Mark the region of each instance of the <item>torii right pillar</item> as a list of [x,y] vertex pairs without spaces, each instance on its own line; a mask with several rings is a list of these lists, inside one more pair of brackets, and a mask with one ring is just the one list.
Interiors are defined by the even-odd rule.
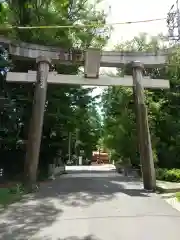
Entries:
[[156,181],[154,164],[153,157],[151,142],[151,138],[149,129],[148,118],[147,110],[145,102],[144,91],[142,80],[143,64],[137,61],[132,63],[133,73],[134,96],[136,112],[137,132],[138,137],[139,149],[141,165],[142,176],[143,178],[144,189],[154,191],[156,188]]

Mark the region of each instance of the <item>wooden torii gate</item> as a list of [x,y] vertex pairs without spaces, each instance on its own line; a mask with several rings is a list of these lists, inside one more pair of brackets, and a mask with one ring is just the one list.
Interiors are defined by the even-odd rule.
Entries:
[[[75,50],[68,51],[58,48],[44,46],[19,42],[14,42],[5,38],[0,36],[0,43],[9,48],[9,52],[12,58],[16,60],[36,60],[37,66],[37,72],[33,71],[28,71],[28,73],[8,72],[6,80],[9,82],[29,82],[36,83],[33,106],[28,139],[26,159],[26,164],[31,163],[31,167],[27,167],[28,181],[31,186],[36,183],[36,176],[39,157],[41,139],[45,104],[46,99],[47,83],[56,84],[69,84],[101,86],[121,85],[122,86],[133,87],[134,93],[134,99],[136,107],[136,117],[138,137],[140,157],[141,161],[143,177],[144,188],[148,190],[155,190],[156,186],[154,163],[152,154],[151,139],[149,129],[147,113],[144,97],[144,88],[157,88],[162,89],[169,88],[169,80],[155,79],[155,80],[142,76],[143,67],[150,68],[159,67],[165,64],[168,52],[160,52],[155,54],[151,53],[134,53],[105,51],[101,52],[97,49],[88,49],[84,52]],[[72,64],[76,64],[80,66],[84,66],[84,76],[68,75],[63,75],[48,71],[52,61],[55,64],[56,62],[67,65]],[[117,77],[99,76],[99,70],[100,66],[107,67],[122,67],[130,63],[132,64],[133,76],[124,76],[123,78]]]

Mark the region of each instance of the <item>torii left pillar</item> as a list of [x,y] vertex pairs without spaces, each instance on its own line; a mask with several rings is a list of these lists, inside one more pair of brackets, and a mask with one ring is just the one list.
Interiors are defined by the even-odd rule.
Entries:
[[39,160],[40,149],[42,134],[44,115],[46,99],[47,87],[47,81],[49,72],[50,64],[51,62],[49,58],[42,56],[41,56],[36,59],[37,67],[37,79],[35,89],[35,90],[32,113],[30,123],[28,139],[26,155],[25,164],[25,184],[26,188],[30,191],[33,191],[36,186],[37,176],[37,172]]

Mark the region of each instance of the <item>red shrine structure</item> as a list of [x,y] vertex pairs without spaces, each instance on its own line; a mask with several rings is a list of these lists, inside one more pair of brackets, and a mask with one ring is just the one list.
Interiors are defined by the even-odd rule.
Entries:
[[108,153],[104,152],[94,151],[92,155],[92,162],[91,160],[92,165],[97,164],[109,164],[109,158]]

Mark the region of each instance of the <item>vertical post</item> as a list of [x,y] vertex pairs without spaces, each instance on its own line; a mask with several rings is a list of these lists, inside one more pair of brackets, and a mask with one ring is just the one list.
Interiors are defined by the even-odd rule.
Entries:
[[69,132],[69,136],[68,147],[68,160],[70,163],[71,159],[71,140],[72,134],[73,133]]
[[50,63],[50,59],[46,57],[41,56],[36,59],[37,67],[37,80],[35,88],[34,100],[33,103],[32,114],[30,122],[30,126],[29,131],[27,149],[25,163],[25,184],[27,188],[31,191],[36,187],[37,174],[37,170],[38,166],[41,141],[43,123],[45,106],[46,100],[47,84],[47,80],[49,71]]
[[100,146],[98,150],[98,155],[99,163],[101,163],[100,154]]
[[143,137],[139,134],[141,134],[141,131],[140,126],[141,128],[140,121],[140,117],[138,111],[138,102],[136,90],[136,82],[134,80],[135,76],[135,72],[133,70],[133,95],[135,110],[134,108],[135,114],[136,127],[137,139],[137,150],[139,150],[140,161],[140,165],[142,177],[143,177],[143,171],[144,167],[142,159],[143,153],[144,155],[143,151],[143,147],[142,149],[143,143]]
[[142,83],[142,73],[143,67],[141,63],[139,62],[132,62],[133,72],[134,94],[136,109],[136,116],[137,126],[139,146],[140,158],[141,160],[142,170],[144,189],[149,190],[155,190],[156,185],[155,174],[155,173],[152,150],[150,133],[149,128],[147,110],[145,103],[144,95],[144,91]]
[[79,163],[78,158],[79,160],[79,130],[77,127],[75,131],[76,131],[75,149],[76,161],[76,165],[80,164]]

